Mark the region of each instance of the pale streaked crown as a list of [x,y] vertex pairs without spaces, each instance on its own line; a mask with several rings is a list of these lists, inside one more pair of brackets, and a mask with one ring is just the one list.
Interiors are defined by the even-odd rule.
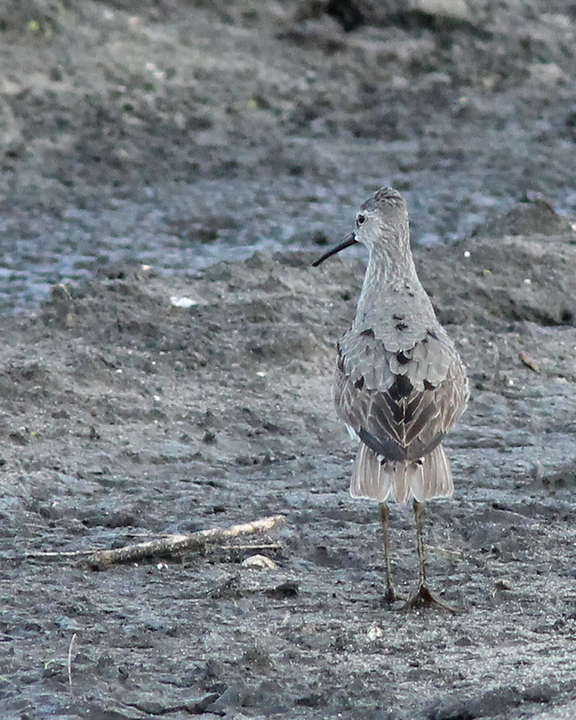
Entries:
[[409,233],[409,222],[406,202],[399,192],[392,188],[382,188],[364,203],[356,216],[356,227],[354,233],[355,240],[370,249],[374,249],[385,246],[391,242],[398,241],[402,242],[408,241]]

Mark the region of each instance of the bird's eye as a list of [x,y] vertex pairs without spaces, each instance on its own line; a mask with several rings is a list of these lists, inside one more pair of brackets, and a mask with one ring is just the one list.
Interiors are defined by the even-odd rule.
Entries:
[[358,214],[356,219],[357,225],[361,225],[365,222],[366,218],[365,215],[361,214]]

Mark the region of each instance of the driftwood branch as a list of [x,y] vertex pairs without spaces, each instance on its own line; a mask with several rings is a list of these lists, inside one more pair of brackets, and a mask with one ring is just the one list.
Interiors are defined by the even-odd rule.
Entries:
[[32,553],[28,556],[54,559],[59,558],[81,558],[92,567],[98,569],[104,569],[114,564],[130,562],[135,562],[153,557],[177,556],[187,551],[199,551],[211,544],[221,544],[233,538],[259,533],[264,533],[281,526],[285,523],[285,516],[277,515],[242,524],[232,526],[226,529],[216,528],[200,531],[188,535],[176,534],[159,539],[133,544],[110,550],[59,552]]

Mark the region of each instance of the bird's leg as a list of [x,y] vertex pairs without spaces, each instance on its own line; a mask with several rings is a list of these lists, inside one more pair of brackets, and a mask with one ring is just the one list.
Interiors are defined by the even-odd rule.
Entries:
[[403,609],[426,607],[427,606],[435,606],[456,614],[464,611],[453,607],[434,596],[429,589],[427,585],[422,522],[422,504],[415,499],[413,503],[417,535],[417,543],[419,563],[419,588],[417,593],[405,604]]
[[419,562],[419,589],[426,588],[426,570],[424,549],[423,532],[422,504],[415,499],[414,498],[413,505],[417,535],[417,546]]
[[384,597],[384,601],[389,604],[390,604],[400,599],[394,588],[392,580],[392,571],[390,554],[389,531],[389,510],[388,506],[385,502],[381,502],[379,506],[380,516],[383,533],[386,576],[386,592]]

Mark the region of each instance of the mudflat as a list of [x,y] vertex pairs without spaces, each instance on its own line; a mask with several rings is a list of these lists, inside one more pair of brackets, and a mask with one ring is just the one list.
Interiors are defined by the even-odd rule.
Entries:
[[[179,2],[45,2],[37,0],[0,9],[0,120],[3,130],[0,184],[0,456],[1,570],[0,707],[5,718],[185,718],[189,716],[462,720],[470,718],[573,718],[576,691],[574,489],[576,482],[576,295],[574,81],[574,10],[570,2],[479,4],[472,14],[463,3],[390,3],[388,15],[365,3]],[[437,610],[401,613],[383,606],[384,566],[377,506],[350,498],[347,491],[355,449],[332,408],[331,386],[336,342],[352,318],[364,270],[364,255],[351,251],[314,270],[311,262],[352,228],[355,207],[381,185],[396,185],[409,200],[418,273],[469,371],[472,398],[465,415],[446,441],[457,485],[453,499],[428,503],[425,524],[430,586],[447,602],[467,610],[457,617]],[[284,526],[169,557],[160,556],[96,570],[83,553],[234,525],[283,514]],[[418,570],[412,509],[391,506],[391,538],[395,580],[405,595],[416,588]]]

